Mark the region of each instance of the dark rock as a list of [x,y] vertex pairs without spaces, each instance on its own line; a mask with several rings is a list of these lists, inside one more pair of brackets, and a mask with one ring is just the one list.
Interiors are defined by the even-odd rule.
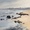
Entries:
[[22,22],[18,20],[17,22],[19,23],[23,23]]
[[13,19],[17,19],[15,16]]
[[12,17],[14,17],[13,14]]
[[10,19],[11,18],[8,14],[7,18]]
[[16,23],[18,21],[13,21]]
[[19,21],[13,21],[16,23],[17,22],[18,23],[22,23],[22,22],[18,20]]
[[0,20],[4,20],[5,19],[0,19]]
[[23,24],[25,24],[24,22]]

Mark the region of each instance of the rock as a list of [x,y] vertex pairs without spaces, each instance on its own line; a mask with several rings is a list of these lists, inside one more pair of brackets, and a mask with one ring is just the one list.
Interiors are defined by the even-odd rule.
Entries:
[[9,20],[11,18],[9,14],[7,17]]
[[19,21],[13,21],[16,23],[22,23],[22,22],[18,20]]
[[17,22],[19,23],[23,23],[22,22],[18,20]]
[[12,17],[14,17],[13,14]]
[[0,20],[4,20],[5,19],[0,19]]
[[23,24],[25,24],[24,22]]
[[13,19],[17,19],[15,16]]
[[18,21],[13,21],[16,23]]

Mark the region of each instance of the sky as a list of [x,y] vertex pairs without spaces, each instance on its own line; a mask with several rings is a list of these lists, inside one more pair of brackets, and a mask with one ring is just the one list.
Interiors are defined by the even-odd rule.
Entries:
[[26,7],[30,7],[30,0],[0,0],[0,8],[17,8],[21,7],[22,8]]

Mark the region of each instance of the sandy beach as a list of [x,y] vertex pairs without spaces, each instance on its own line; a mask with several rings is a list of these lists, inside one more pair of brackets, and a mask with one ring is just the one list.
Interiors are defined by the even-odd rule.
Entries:
[[26,15],[25,15],[20,18],[17,19],[21,21],[26,24],[23,24],[23,26],[25,26],[30,30],[30,10],[27,10],[23,12],[29,14],[28,16]]
[[30,14],[30,10],[25,10],[23,13],[29,14],[27,17],[27,15],[21,16],[22,17],[15,20],[18,20],[23,21],[21,22],[25,24],[22,24],[23,26],[28,28],[30,30]]

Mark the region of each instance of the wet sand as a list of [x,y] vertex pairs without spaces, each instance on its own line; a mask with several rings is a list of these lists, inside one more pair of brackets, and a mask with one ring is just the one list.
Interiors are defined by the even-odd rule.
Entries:
[[30,14],[30,10],[26,10],[23,12],[29,14],[27,17],[27,15],[21,16],[22,17],[14,20],[19,20],[23,23],[25,24],[21,24],[26,27],[30,30]]

